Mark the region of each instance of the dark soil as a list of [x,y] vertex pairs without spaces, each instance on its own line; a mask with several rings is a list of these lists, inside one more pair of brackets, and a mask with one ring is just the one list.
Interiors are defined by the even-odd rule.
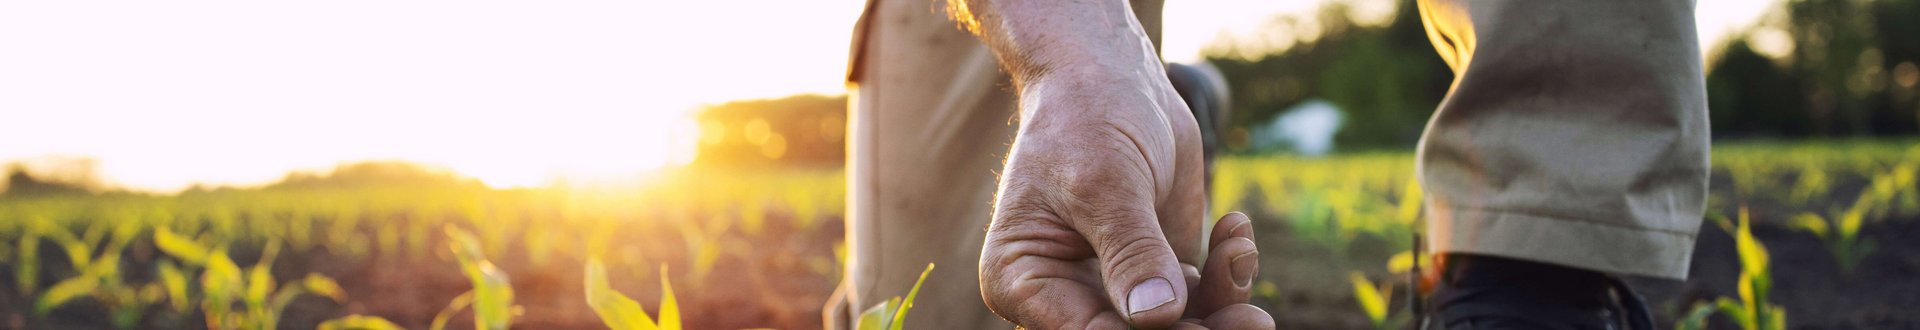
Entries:
[[[832,266],[832,243],[839,240],[844,229],[838,219],[826,219],[806,230],[788,227],[786,219],[770,216],[762,233],[795,233],[746,237],[732,231],[724,241],[723,255],[705,278],[690,276],[685,243],[676,235],[648,235],[640,233],[678,233],[660,228],[638,228],[622,230],[614,249],[626,252],[608,254],[610,284],[655,313],[660,304],[659,266],[667,266],[685,324],[688,329],[730,329],[753,328],[812,329],[822,326],[821,310],[838,281],[837,269],[829,266],[827,274],[817,271],[821,259]],[[381,254],[360,258],[340,257],[320,248],[299,252],[283,252],[272,271],[280,284],[314,272],[334,278],[346,291],[348,298],[344,304],[317,297],[302,297],[288,307],[277,325],[282,329],[311,329],[328,319],[354,314],[383,317],[409,329],[427,329],[434,318],[454,298],[472,287],[443,242],[429,244],[437,253],[416,258],[403,253]],[[583,281],[584,257],[574,251],[555,252],[544,264],[534,265],[517,245],[505,256],[489,258],[513,281],[514,303],[523,310],[512,319],[514,329],[594,329],[606,327],[585,301]],[[14,292],[12,266],[0,267],[0,329],[112,329],[105,306],[84,298],[56,309],[46,317],[32,316],[33,299]],[[174,313],[163,306],[151,306],[137,329],[206,329],[198,309],[186,314]],[[153,260],[152,244],[144,241],[134,245],[122,267],[129,283],[151,283]],[[73,271],[62,266],[65,256],[51,244],[41,247],[43,263],[55,269],[43,269],[41,290]],[[450,317],[446,329],[474,329],[471,308]],[[258,251],[235,251],[231,256],[244,268],[259,260]],[[582,245],[583,238],[565,237],[562,244]]]

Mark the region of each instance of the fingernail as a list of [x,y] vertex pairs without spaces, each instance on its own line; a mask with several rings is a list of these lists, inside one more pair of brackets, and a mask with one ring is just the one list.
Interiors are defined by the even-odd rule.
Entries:
[[1250,285],[1253,278],[1257,272],[1258,261],[1257,252],[1248,252],[1232,258],[1231,263],[1231,275],[1236,287],[1246,287]]
[[1155,277],[1142,282],[1130,290],[1128,300],[1130,316],[1154,309],[1172,302],[1175,300],[1173,288],[1170,282],[1164,278]]

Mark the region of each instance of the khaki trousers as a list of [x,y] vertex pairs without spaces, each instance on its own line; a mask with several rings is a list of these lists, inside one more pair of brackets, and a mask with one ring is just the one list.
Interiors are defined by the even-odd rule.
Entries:
[[860,311],[905,294],[929,262],[937,265],[924,283],[906,322],[910,328],[969,329],[1012,328],[985,307],[978,285],[978,261],[991,215],[997,172],[1017,128],[1011,125],[1016,104],[1008,78],[988,48],[945,16],[939,0],[870,1],[858,29],[850,73],[851,88],[848,143],[847,270],[836,303],[828,305],[827,328],[850,328]]
[[[1690,0],[1421,0],[1419,6],[1436,47],[1456,71],[1456,82],[1423,136],[1418,156],[1420,176],[1427,191],[1432,251],[1497,255],[1625,274],[1684,278],[1704,202],[1707,170],[1707,129],[1703,73]],[[850,79],[847,232],[849,260],[842,286],[826,312],[827,328],[848,328],[859,311],[905,293],[927,263],[937,263],[906,322],[931,328],[975,329],[1010,327],[984,307],[978,288],[978,255],[991,214],[996,174],[1014,134],[1015,100],[1011,85],[987,47],[949,21],[934,0],[870,1],[856,33]],[[1135,6],[1151,33],[1158,25],[1156,4],[1151,11]]]
[[1693,0],[1423,0],[1418,3],[1431,40],[1456,73],[1456,82],[1425,130],[1417,158],[1419,175],[1427,192],[1429,250],[1440,253],[1467,253],[1501,256],[1622,274],[1685,279],[1704,207],[1708,173],[1709,132],[1702,62],[1694,20]]

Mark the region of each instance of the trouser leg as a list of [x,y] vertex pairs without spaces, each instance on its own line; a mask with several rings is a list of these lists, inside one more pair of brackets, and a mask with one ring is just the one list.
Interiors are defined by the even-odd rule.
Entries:
[[1014,133],[1013,119],[1015,104],[1008,82],[988,48],[943,16],[936,1],[879,1],[869,11],[857,66],[850,115],[847,222],[848,266],[844,284],[846,307],[853,314],[897,296],[905,296],[928,263],[938,265],[926,280],[906,321],[910,328],[986,329],[1011,327],[985,307],[978,286],[978,258],[991,215],[996,173]]
[[1423,0],[1418,3],[1435,46],[1455,71],[1457,81],[1426,129],[1417,158],[1420,177],[1428,192],[1430,249],[1436,253],[1480,254],[1569,266],[1602,272],[1684,279],[1704,205],[1708,171],[1708,128],[1702,65],[1693,16],[1693,0],[1586,1],[1564,0]]

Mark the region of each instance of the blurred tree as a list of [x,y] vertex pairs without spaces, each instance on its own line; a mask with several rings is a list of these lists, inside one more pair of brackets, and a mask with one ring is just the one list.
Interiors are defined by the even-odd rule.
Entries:
[[1785,19],[1778,28],[1786,30],[1791,37],[1793,50],[1789,59],[1791,74],[1804,80],[1801,92],[1809,101],[1805,104],[1816,133],[1826,136],[1894,135],[1920,133],[1920,118],[1913,101],[1913,88],[1901,71],[1901,64],[1920,62],[1920,23],[1913,22],[1920,14],[1920,0],[1789,0],[1782,9]]
[[26,168],[18,164],[8,166],[5,185],[4,196],[34,196],[57,195],[82,195],[90,192],[86,184],[40,179],[29,173]]
[[1876,131],[1901,134],[1913,134],[1920,131],[1920,0],[1887,0],[1874,3],[1871,13],[1874,17],[1874,28],[1884,60],[1882,64],[1888,78],[1885,115],[1873,121],[1884,126],[1876,126]]
[[701,140],[694,164],[702,166],[717,167],[810,166],[839,166],[844,162],[847,102],[845,96],[797,95],[780,98],[736,101],[704,108],[696,115],[700,125]]
[[454,188],[485,188],[484,184],[476,179],[461,176],[449,170],[400,161],[369,161],[342,164],[325,173],[296,172],[290,173],[278,182],[268,185],[268,189],[350,188],[358,187],[389,186]]
[[[1708,91],[1714,135],[1719,138],[1908,135],[1920,133],[1920,0],[1784,0],[1758,25],[1729,39],[1708,55]],[[1384,24],[1358,24],[1347,0],[1325,3],[1313,17],[1277,16],[1262,40],[1222,39],[1210,47],[1205,56],[1225,73],[1233,91],[1235,110],[1227,138],[1229,150],[1244,150],[1248,127],[1263,124],[1301,102],[1322,98],[1344,111],[1346,119],[1334,142],[1343,150],[1411,147],[1452,81],[1452,72],[1432,51],[1413,0],[1398,1],[1391,19]]]
[[88,157],[42,156],[12,162],[7,165],[4,187],[4,196],[31,196],[85,194],[92,194],[106,191],[106,186],[100,179],[98,161]]
[[1789,75],[1772,60],[1752,49],[1744,36],[1738,36],[1725,46],[1710,68],[1707,83],[1712,130],[1715,137],[1782,136],[1805,136],[1814,132],[1812,121],[1805,109],[1806,100],[1800,92],[1801,88],[1799,78]]
[[1855,0],[1792,0],[1786,6],[1787,30],[1793,41],[1793,49],[1790,62],[1795,75],[1806,78],[1811,83],[1803,85],[1815,131],[1823,135],[1843,135],[1866,134],[1870,117],[1867,95],[1872,92],[1872,84],[1866,74],[1880,65],[1866,61],[1881,61],[1872,34],[1873,16],[1865,12],[1865,3]]

